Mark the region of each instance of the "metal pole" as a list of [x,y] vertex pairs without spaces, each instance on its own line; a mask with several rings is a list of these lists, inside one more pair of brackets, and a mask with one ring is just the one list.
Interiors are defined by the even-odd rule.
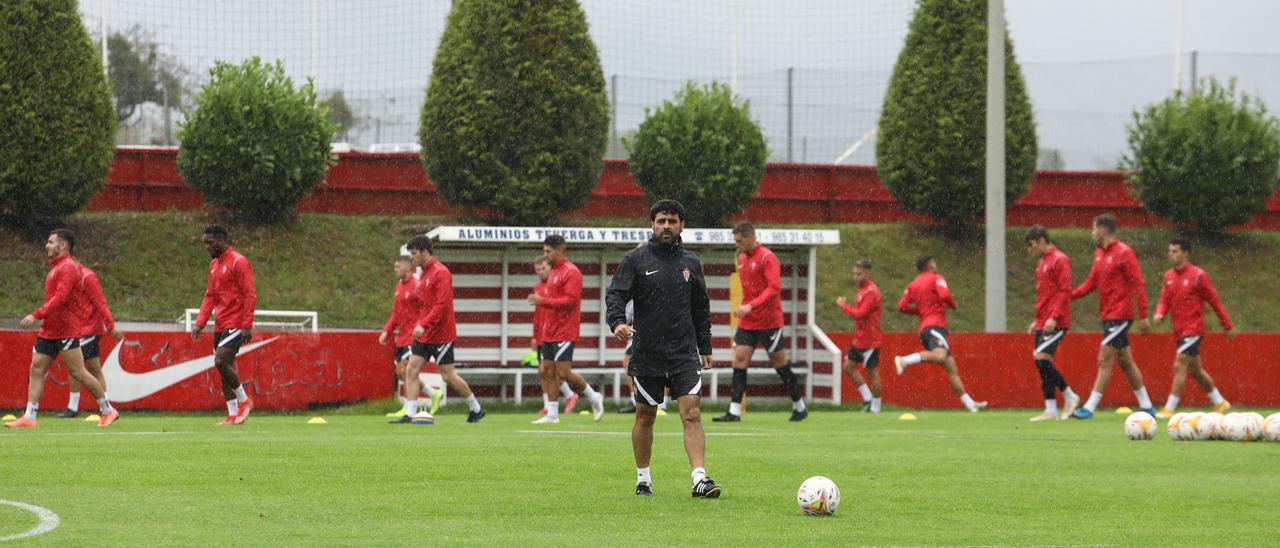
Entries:
[[793,162],[793,105],[794,107],[793,94],[794,68],[790,66],[787,70],[787,162]]
[[610,81],[611,107],[610,136],[610,148],[614,151],[615,157],[621,157],[623,156],[618,138],[617,126],[618,110],[618,79],[617,74],[612,74]]
[[1190,54],[1190,76],[1191,80],[1190,85],[1191,94],[1197,93],[1198,89],[1198,84],[1197,80],[1198,76],[1198,53],[1196,50],[1192,50]]
[[317,78],[318,53],[318,0],[312,0],[311,5],[311,58],[310,76],[313,81]]
[[102,62],[104,69],[104,74],[109,75],[108,36],[107,31],[105,6],[110,4],[104,4],[104,12],[100,20],[100,34],[101,42]]
[[1182,82],[1182,58],[1184,19],[1184,10],[1185,4],[1184,0],[1178,0],[1175,9],[1175,33],[1174,56],[1174,90],[1180,90]]
[[986,226],[985,239],[986,263],[985,328],[987,332],[1003,332],[1007,330],[1006,312],[1005,169],[1005,28],[1003,0],[988,0],[988,39],[986,121],[986,207],[985,214]]

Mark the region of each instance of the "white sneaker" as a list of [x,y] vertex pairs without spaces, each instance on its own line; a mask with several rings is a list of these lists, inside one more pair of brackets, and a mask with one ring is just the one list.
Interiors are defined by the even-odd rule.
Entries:
[[973,408],[968,410],[972,413],[977,413],[982,410],[988,408],[988,402],[984,401],[976,402]]
[[1064,399],[1064,405],[1061,413],[1059,416],[1059,420],[1065,421],[1069,419],[1078,407],[1081,401],[1079,396],[1074,396],[1065,398]]
[[1044,421],[1059,420],[1059,414],[1053,413],[1047,411],[1039,415],[1029,418],[1030,422],[1039,422]]
[[894,356],[894,362],[896,369],[897,375],[902,375],[904,371],[907,366],[904,362],[904,358],[901,356]]
[[558,416],[544,416],[532,422],[532,424],[558,424],[560,421]]
[[591,398],[590,404],[594,421],[599,422],[604,414],[604,398],[602,394],[596,392],[595,397]]

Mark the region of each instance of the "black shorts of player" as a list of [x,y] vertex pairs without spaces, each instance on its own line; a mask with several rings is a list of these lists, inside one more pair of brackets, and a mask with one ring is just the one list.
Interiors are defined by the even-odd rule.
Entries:
[[878,348],[864,349],[860,349],[856,347],[851,347],[848,353],[847,358],[849,363],[862,363],[866,369],[873,369],[878,367],[880,353]]
[[771,354],[782,350],[782,332],[781,328],[757,330],[738,328],[734,334],[733,341],[736,346],[748,346],[754,349],[758,345],[763,347],[767,353]]
[[573,356],[576,345],[575,341],[560,341],[558,342],[544,342],[539,346],[540,360],[544,360],[556,362],[572,362]]
[[1058,329],[1053,332],[1047,334],[1040,330],[1035,331],[1034,336],[1034,344],[1033,355],[1042,353],[1054,356],[1058,348],[1067,332],[1067,329]]
[[410,346],[401,346],[395,348],[393,359],[393,364],[398,364],[402,361],[407,360],[411,354],[411,350]]
[[241,347],[243,331],[240,329],[228,329],[223,331],[218,331],[214,333],[214,344],[215,352],[222,348],[231,348],[236,355]]
[[1179,338],[1177,342],[1177,353],[1191,357],[1198,357],[1200,354],[1200,346],[1203,336],[1189,336],[1187,337]]
[[639,405],[657,406],[662,403],[666,389],[670,388],[671,398],[677,400],[681,397],[689,395],[696,395],[700,396],[702,388],[700,371],[695,369],[683,369],[669,373],[667,376],[657,376],[649,377],[633,376],[635,391],[632,399]]
[[1110,346],[1117,349],[1123,349],[1129,347],[1130,345],[1127,335],[1132,322],[1127,320],[1105,320],[1102,322],[1103,328],[1103,336],[1101,344],[1102,347]]
[[100,348],[99,343],[100,337],[96,336],[80,337],[80,347],[85,360],[100,358]]
[[454,343],[434,344],[430,344],[414,341],[411,346],[411,354],[421,357],[429,361],[434,361],[438,365],[450,365],[454,364]]
[[938,326],[930,326],[919,332],[919,338],[925,351],[931,351],[937,348],[941,348],[945,349],[950,353],[947,337],[948,333],[946,329]]
[[80,347],[80,338],[49,339],[37,337],[33,349],[33,353],[46,355],[55,358],[62,352]]

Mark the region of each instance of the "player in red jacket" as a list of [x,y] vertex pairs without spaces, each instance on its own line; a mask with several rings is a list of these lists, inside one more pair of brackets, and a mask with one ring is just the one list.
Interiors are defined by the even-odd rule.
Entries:
[[731,386],[731,401],[728,412],[723,416],[712,418],[716,422],[737,422],[741,420],[742,403],[747,387],[747,369],[757,345],[765,349],[771,364],[790,396],[793,408],[789,421],[796,422],[803,421],[808,414],[801,387],[795,374],[788,363],[783,334],[784,321],[781,302],[781,266],[773,252],[757,241],[754,226],[748,221],[737,223],[732,232],[738,254],[736,264],[743,292],[743,304],[731,312],[739,321],[734,337],[733,376]]
[[[1099,296],[1099,307],[1104,333],[1098,357],[1098,372],[1091,395],[1086,403],[1071,415],[1076,419],[1091,419],[1111,378],[1113,361],[1118,362],[1133,390],[1141,410],[1154,416],[1156,412],[1145,387],[1143,377],[1134,359],[1128,340],[1128,332],[1135,316],[1140,318],[1140,332],[1145,335],[1151,328],[1146,316],[1148,304],[1145,285],[1137,258],[1133,250],[1116,236],[1117,226],[1115,216],[1106,213],[1094,219],[1092,231],[1093,240],[1097,247],[1088,278],[1071,293],[1072,300],[1082,298],[1097,289]],[[1138,309],[1136,314],[1132,302],[1136,295]]]
[[[545,338],[543,333],[547,322],[552,314],[549,308],[535,305],[532,321],[533,334],[531,338],[531,349],[536,354],[540,369],[543,358],[541,350],[541,345]],[[547,282],[551,273],[550,261],[546,255],[540,255],[534,259],[534,272],[540,281],[536,282],[531,295],[537,294],[541,299],[547,296]],[[575,407],[579,397],[572,389],[567,382],[561,379],[558,386],[561,394],[566,400],[563,410],[564,414],[570,414]],[[548,414],[550,399],[548,394],[544,392],[543,397],[543,406],[538,413],[544,415]]]
[[1168,257],[1173,266],[1164,276],[1164,281],[1154,319],[1154,323],[1160,323],[1166,316],[1170,315],[1177,344],[1172,387],[1166,404],[1156,415],[1161,418],[1171,417],[1177,408],[1189,371],[1211,400],[1214,412],[1226,413],[1231,407],[1215,386],[1211,377],[1202,366],[1199,347],[1206,330],[1204,318],[1204,305],[1208,304],[1215,312],[1228,338],[1233,336],[1233,325],[1208,274],[1190,262],[1191,243],[1184,239],[1173,239],[1168,246]]
[[247,395],[235,367],[235,358],[241,346],[252,340],[252,331],[257,298],[252,266],[248,259],[231,248],[229,233],[223,225],[208,225],[202,233],[202,243],[211,258],[207,286],[192,334],[192,339],[198,341],[211,316],[214,318],[214,364],[220,376],[222,392],[229,414],[218,426],[244,424],[252,410],[253,402]]
[[[1029,229],[1025,237],[1029,252],[1040,259],[1036,269],[1036,301],[1034,319],[1028,328],[1034,339],[1033,358],[1042,381],[1041,387],[1045,405],[1044,413],[1031,418],[1032,422],[1068,419],[1080,403],[1080,398],[1068,385],[1052,361],[1057,350],[1070,327],[1071,311],[1072,272],[1070,259],[1053,244],[1045,227],[1037,225]],[[1059,413],[1056,395],[1059,390],[1063,393],[1063,411]]]
[[[406,394],[417,394],[420,382],[418,376],[422,367],[428,359],[435,361],[446,384],[465,398],[469,408],[467,423],[476,423],[486,415],[483,408],[465,380],[456,371],[454,356],[454,345],[457,335],[455,319],[452,274],[442,263],[433,256],[433,244],[427,235],[418,235],[409,240],[407,246],[414,265],[422,269],[416,292],[421,303],[420,315],[412,332],[411,356],[405,375]],[[413,415],[417,414],[417,401],[411,398],[406,400],[407,414],[392,422],[397,423],[411,423]]]
[[[418,281],[414,276],[415,270],[410,255],[401,255],[394,260],[393,267],[397,280],[394,290],[392,311],[379,337],[379,344],[384,346],[394,341],[393,366],[397,383],[396,394],[403,404],[410,396],[404,389],[405,374],[411,354],[412,332],[419,316],[421,305],[416,294]],[[429,412],[433,414],[437,411],[443,396],[443,390],[437,390],[429,384],[420,383],[420,391],[431,399],[431,407]],[[407,407],[403,407],[399,410],[386,416],[397,418],[407,414]]]
[[119,412],[112,407],[101,384],[85,369],[83,355],[79,345],[82,328],[78,301],[83,273],[79,264],[71,257],[76,241],[74,233],[67,229],[58,229],[51,232],[46,240],[45,249],[51,270],[45,278],[44,305],[19,321],[22,328],[28,328],[42,320],[32,353],[28,382],[28,404],[22,417],[4,424],[10,428],[36,428],[39,402],[43,394],[45,378],[48,368],[57,357],[61,356],[71,377],[83,384],[98,402],[101,412],[99,427],[111,426],[119,417]]
[[956,309],[957,305],[943,277],[937,273],[936,262],[928,255],[917,257],[916,266],[920,273],[914,281],[909,284],[898,304],[899,312],[920,316],[919,337],[925,351],[904,356],[895,356],[895,364],[898,375],[902,375],[909,366],[920,363],[932,363],[943,367],[947,374],[951,388],[970,412],[977,412],[987,407],[987,401],[975,402],[967,392],[959,375],[956,362],[950,350],[946,327],[946,308]]
[[[878,369],[882,336],[880,326],[882,302],[882,296],[879,288],[871,279],[871,264],[869,260],[864,259],[856,262],[852,269],[852,277],[857,290],[852,306],[844,296],[837,297],[837,304],[845,314],[855,321],[855,329],[852,344],[843,367],[844,371],[856,385],[863,400],[863,411],[877,413],[881,412],[881,383]],[[868,381],[864,381],[856,367],[862,363],[867,372]]]
[[[123,340],[123,335],[117,328],[104,296],[98,276],[88,267],[81,264],[82,280],[78,290],[80,294],[78,316],[83,319],[80,343],[86,369],[106,391],[106,381],[101,369],[100,344],[102,337],[109,333],[117,340]],[[73,376],[69,383],[69,396],[67,408],[58,414],[57,418],[74,418],[78,415],[82,386]]]
[[[573,353],[580,334],[582,289],[582,272],[566,257],[567,243],[562,235],[552,234],[544,238],[543,251],[551,267],[545,286],[545,295],[532,294],[527,297],[529,303],[542,311],[544,321],[540,329],[540,378],[547,409],[546,416],[535,420],[534,424],[554,424],[559,422],[559,385],[562,379],[589,402],[594,420],[598,422],[604,416],[603,395],[596,392],[582,376],[572,370]],[[558,397],[556,401],[551,401],[552,394]]]

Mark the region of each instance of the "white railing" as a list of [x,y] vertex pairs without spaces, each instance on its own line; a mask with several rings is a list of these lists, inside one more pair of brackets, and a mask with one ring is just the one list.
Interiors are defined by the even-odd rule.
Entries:
[[[286,328],[302,330],[308,330],[317,334],[319,330],[318,319],[318,312],[313,311],[254,310],[254,326]],[[184,331],[191,332],[194,327],[194,318],[198,316],[200,309],[196,308],[187,308],[182,316],[176,320],[183,325]],[[288,318],[288,320],[264,321],[257,320],[258,317],[277,318]]]

